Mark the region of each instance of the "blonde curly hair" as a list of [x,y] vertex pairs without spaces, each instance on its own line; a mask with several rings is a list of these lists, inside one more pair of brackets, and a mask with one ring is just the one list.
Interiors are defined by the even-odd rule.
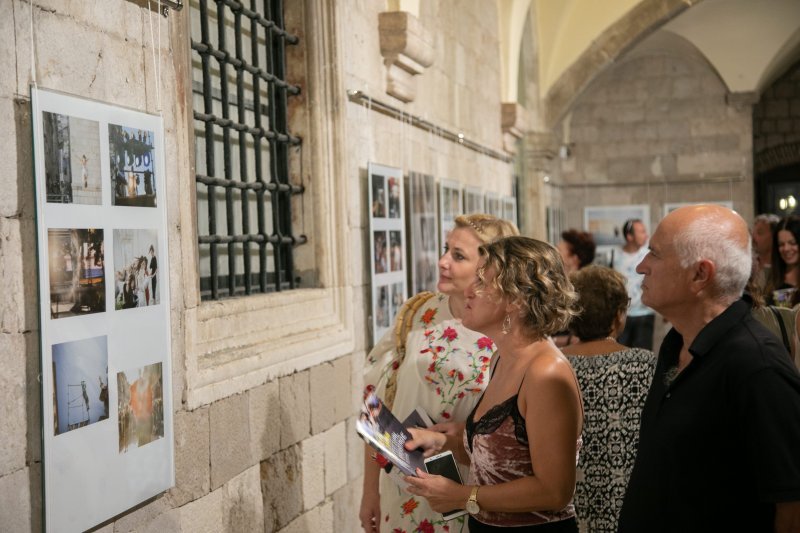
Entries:
[[482,285],[486,283],[485,272],[491,268],[496,274],[490,285],[498,291],[500,298],[506,297],[519,306],[523,327],[530,337],[538,340],[566,329],[573,316],[578,315],[575,306],[577,295],[565,271],[561,257],[557,249],[550,244],[527,237],[513,236],[500,239],[480,247],[480,252],[485,261],[478,271],[478,277]]

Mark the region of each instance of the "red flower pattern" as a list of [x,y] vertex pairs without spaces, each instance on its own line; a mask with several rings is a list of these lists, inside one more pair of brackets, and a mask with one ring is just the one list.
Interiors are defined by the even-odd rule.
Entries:
[[442,334],[442,338],[444,338],[451,342],[456,339],[458,335],[457,331],[453,328],[451,327],[447,327]]
[[477,340],[477,345],[479,349],[491,349],[493,344],[493,341],[488,337],[482,337]]
[[412,513],[418,506],[419,504],[414,498],[410,498],[409,500],[405,502],[402,506],[402,514],[405,515]]
[[423,323],[427,325],[431,323],[435,317],[437,312],[437,309],[433,308],[428,308],[423,315],[421,319]]
[[434,533],[434,527],[428,519],[424,519],[419,525],[416,530],[417,532],[422,533]]

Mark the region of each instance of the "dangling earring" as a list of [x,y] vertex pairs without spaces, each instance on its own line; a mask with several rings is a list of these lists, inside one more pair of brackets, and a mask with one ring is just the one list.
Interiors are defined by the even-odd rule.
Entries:
[[510,314],[506,314],[502,324],[502,332],[504,335],[509,333],[511,330],[511,318]]

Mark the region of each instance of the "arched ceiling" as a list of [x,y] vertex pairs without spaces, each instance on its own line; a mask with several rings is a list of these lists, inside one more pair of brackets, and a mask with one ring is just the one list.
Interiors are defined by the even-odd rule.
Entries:
[[[684,4],[682,9],[672,9],[680,14],[667,21],[660,21],[657,27],[637,27],[635,11],[659,9],[660,0],[621,0],[599,2],[595,0],[533,0],[538,34],[539,70],[538,75],[543,100],[553,88],[564,82],[563,76],[570,74],[570,67],[580,64],[582,68],[586,66],[585,57],[587,53],[596,54],[597,43],[605,40],[637,42],[637,38],[630,31],[639,31],[644,36],[661,28],[679,35],[694,45],[706,58],[732,92],[758,92],[772,81],[800,56],[800,0],[683,0],[672,4]],[[610,53],[626,53],[623,45],[614,51]],[[607,57],[608,63],[617,57]]]
[[800,0],[704,0],[681,14],[663,27],[683,37],[695,45],[714,67],[731,92],[759,92],[796,59],[800,36]]

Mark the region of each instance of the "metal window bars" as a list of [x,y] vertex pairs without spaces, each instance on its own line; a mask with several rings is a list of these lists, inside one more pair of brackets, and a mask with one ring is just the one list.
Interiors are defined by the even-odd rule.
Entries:
[[[294,236],[292,230],[291,197],[303,193],[303,186],[290,183],[289,147],[300,149],[301,139],[288,133],[288,96],[300,94],[300,88],[285,81],[285,45],[296,45],[300,40],[283,29],[283,0],[249,0],[249,7],[236,0],[192,0],[193,23],[191,48],[199,57],[199,63],[193,58],[195,80],[200,74],[203,82],[194,84],[197,151],[198,228],[200,251],[200,286],[203,300],[296,288],[298,282],[294,273],[293,246],[306,242],[305,236]],[[253,271],[252,257],[257,249],[258,269]],[[211,19],[216,19],[216,33],[209,29]],[[233,52],[227,46],[231,37],[234,43]],[[252,231],[251,218],[255,218],[256,232]],[[220,256],[227,256],[227,265],[222,262]],[[222,154],[221,166],[217,155],[220,150]],[[203,220],[203,207],[207,213],[207,220]],[[199,29],[200,41],[194,40]]]

